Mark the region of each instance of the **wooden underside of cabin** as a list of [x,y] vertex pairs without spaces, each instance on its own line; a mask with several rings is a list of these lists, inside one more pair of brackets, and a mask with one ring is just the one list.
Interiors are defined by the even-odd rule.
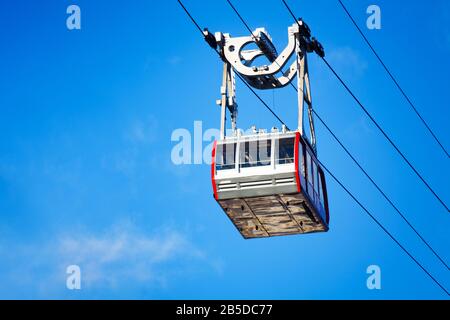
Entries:
[[299,234],[328,231],[328,227],[322,220],[302,193],[285,194],[247,198],[243,198],[220,200],[218,202],[227,215],[245,239]]

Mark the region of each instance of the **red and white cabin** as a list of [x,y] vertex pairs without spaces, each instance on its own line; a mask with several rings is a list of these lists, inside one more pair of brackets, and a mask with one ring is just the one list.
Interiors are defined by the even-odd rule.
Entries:
[[226,137],[222,140],[215,142],[212,154],[212,164],[211,171],[214,196],[216,200],[244,238],[255,238],[328,231],[329,213],[325,176],[308,141],[304,139],[298,131],[286,132],[276,132],[267,133],[263,132],[249,135],[239,135]]

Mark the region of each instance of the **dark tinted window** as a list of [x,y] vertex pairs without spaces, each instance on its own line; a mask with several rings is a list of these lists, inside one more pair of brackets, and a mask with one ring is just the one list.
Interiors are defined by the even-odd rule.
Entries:
[[323,174],[321,171],[317,171],[319,172],[318,176],[319,184],[319,196],[320,202],[323,206],[324,204],[324,192],[322,184]]
[[221,144],[217,145],[216,154],[216,170],[220,170],[233,169],[235,168],[235,164],[236,144],[234,143],[229,143],[227,144]]
[[246,167],[265,166],[270,164],[271,156],[271,140],[260,140],[258,141],[250,141],[241,143],[240,148],[240,155],[241,153],[240,162],[240,167]]
[[294,161],[294,150],[295,138],[284,138],[278,140],[278,163],[281,164],[293,163]]
[[304,154],[304,146],[301,142],[299,145],[299,163],[301,175],[304,177],[306,177]]

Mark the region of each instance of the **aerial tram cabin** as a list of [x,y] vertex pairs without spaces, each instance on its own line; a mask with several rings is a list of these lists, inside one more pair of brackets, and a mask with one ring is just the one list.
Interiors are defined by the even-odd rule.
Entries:
[[[309,29],[302,20],[289,28],[289,44],[279,56],[267,32],[263,29],[256,29],[250,37],[231,38],[228,34],[216,33],[215,37],[206,30],[205,37],[210,45],[216,43],[224,60],[222,98],[218,103],[221,107],[221,139],[215,142],[213,148],[211,174],[214,198],[245,239],[328,231],[329,217],[328,199],[325,176],[317,157],[306,54],[313,51],[323,56],[323,49],[316,39],[311,39]],[[272,128],[271,132],[253,129],[248,135],[236,128],[237,106],[235,99],[235,89],[234,72],[238,72],[246,82],[257,89],[269,89],[285,87],[297,75],[298,83],[298,106],[299,110],[298,129],[290,132],[284,124],[282,129]],[[308,107],[310,139],[303,135],[303,111],[305,102]],[[251,67],[252,62],[262,54],[273,64],[269,66]],[[231,135],[225,136],[226,110],[231,114]],[[287,72],[282,69],[295,52],[295,58]],[[259,47],[255,50],[242,50],[246,45],[254,42]]]
[[324,231],[328,230],[329,216],[325,177],[308,142],[303,139],[298,132],[274,132],[228,138],[217,142],[213,148],[212,175],[212,181],[215,198],[225,212],[245,238],[264,237]]

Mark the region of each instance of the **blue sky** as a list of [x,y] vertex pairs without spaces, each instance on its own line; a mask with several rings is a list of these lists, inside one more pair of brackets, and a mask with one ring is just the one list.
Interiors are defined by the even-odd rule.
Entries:
[[[172,132],[181,127],[193,132],[194,121],[202,121],[203,130],[219,127],[219,109],[214,103],[219,96],[221,66],[215,54],[207,47],[176,1],[44,1],[3,1],[0,12],[0,70],[0,298],[76,298],[199,299],[206,298],[323,299],[448,298],[365,214],[329,177],[328,182],[331,220],[329,233],[245,241],[212,198],[209,165],[174,165],[171,160]],[[327,58],[448,205],[450,200],[448,159],[434,143],[363,42],[335,0],[289,1],[297,16],[302,16],[325,47]],[[450,148],[448,86],[450,43],[450,7],[448,1],[377,1],[348,0],[344,1],[361,27],[365,25],[367,6],[376,2],[382,9],[382,29],[374,31],[362,28],[446,147]],[[313,100],[316,109],[427,240],[448,261],[450,255],[449,216],[380,135],[319,58],[309,58]],[[333,141],[321,124],[317,123],[318,154],[323,161],[427,268],[449,289],[450,274],[427,250]],[[293,21],[279,0],[259,2],[243,1],[235,3],[252,28],[266,26],[279,50],[287,43],[287,28]],[[201,25],[237,36],[248,33],[225,1],[184,1]],[[278,124],[243,85],[238,82],[239,126],[269,128]],[[295,93],[290,89],[260,93],[288,124],[296,124]],[[79,264],[82,274],[82,290],[66,290],[66,266]],[[368,290],[366,268],[373,263],[382,267],[382,290]],[[72,3],[81,6],[81,30],[66,29],[66,8]]]

